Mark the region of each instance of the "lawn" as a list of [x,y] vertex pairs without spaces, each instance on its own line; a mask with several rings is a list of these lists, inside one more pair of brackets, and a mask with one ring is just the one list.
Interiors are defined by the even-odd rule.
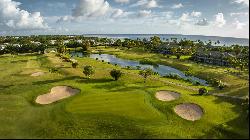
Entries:
[[[0,138],[248,138],[249,134],[248,119],[246,119],[246,113],[242,106],[240,101],[226,98],[211,96],[197,96],[197,91],[192,90],[184,87],[200,88],[181,81],[164,78],[160,79],[156,76],[149,77],[145,85],[137,70],[128,70],[103,62],[88,58],[76,58],[79,63],[79,67],[74,70],[69,62],[64,62],[52,53],[44,55],[34,55],[14,56],[8,55],[0,56],[0,125]],[[38,105],[34,101],[38,95],[48,93],[51,88],[59,85],[65,85],[74,87],[81,90],[80,94],[68,98],[49,105]],[[191,122],[183,119],[174,113],[173,107],[184,102],[191,102],[200,105],[204,110],[204,114],[201,120]],[[154,96],[155,92],[159,90],[171,90],[181,93],[181,98],[175,101],[167,102],[158,101]],[[92,65],[95,69],[95,73],[90,79],[86,79],[82,72],[82,67],[86,65]],[[121,70],[124,74],[118,81],[114,81],[109,74],[110,70],[115,68]],[[43,71],[47,73],[39,77],[32,77],[29,75],[37,71]],[[50,73],[49,69],[57,65],[64,65],[58,69],[58,73]],[[183,85],[179,86],[175,84],[167,84],[161,81],[164,80]],[[142,57],[157,57],[150,54],[140,55]],[[134,60],[140,56],[135,54]]]

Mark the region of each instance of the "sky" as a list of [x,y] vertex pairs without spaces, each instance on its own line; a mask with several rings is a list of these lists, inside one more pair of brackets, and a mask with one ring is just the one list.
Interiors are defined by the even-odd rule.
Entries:
[[218,36],[244,38],[249,38],[249,0],[0,0],[0,35],[28,35],[51,34],[135,34],[174,34],[197,35]]

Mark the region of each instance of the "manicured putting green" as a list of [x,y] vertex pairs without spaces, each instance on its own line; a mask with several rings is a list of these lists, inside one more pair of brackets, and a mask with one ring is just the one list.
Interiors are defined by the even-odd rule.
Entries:
[[104,94],[100,93],[100,94],[96,93],[98,94],[81,95],[76,98],[66,106],[66,110],[73,113],[87,113],[85,114],[94,113],[110,113],[113,115],[117,115],[128,116],[134,118],[143,119],[147,118],[155,119],[159,117],[160,117],[160,113],[151,106],[146,100],[146,95],[141,93],[135,94],[137,93],[112,93]]

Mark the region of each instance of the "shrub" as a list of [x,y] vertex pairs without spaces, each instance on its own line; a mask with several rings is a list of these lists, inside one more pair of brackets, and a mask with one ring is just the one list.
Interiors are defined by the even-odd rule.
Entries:
[[75,68],[78,66],[78,62],[72,62],[72,67]]
[[175,74],[169,74],[162,77],[166,78],[177,79],[178,80],[182,79],[179,75]]
[[196,80],[195,85],[201,85],[201,83],[197,81]]
[[95,59],[98,60],[98,58]]
[[104,60],[101,61],[104,62]]
[[144,83],[146,83],[146,81],[147,77],[148,77],[153,74],[153,71],[150,69],[145,69],[140,71],[139,70],[139,75],[143,76],[144,80]]
[[181,54],[176,54],[176,58],[179,59],[181,58]]
[[207,89],[203,87],[204,88],[200,88],[199,91],[199,95],[203,95],[208,93],[208,90]]
[[115,80],[116,81],[121,77],[122,73],[120,70],[115,70],[114,68],[111,72],[110,70],[110,74]]
[[153,72],[153,75],[159,75],[159,73],[157,72]]
[[126,69],[130,70],[132,68],[130,66],[126,66]]
[[141,69],[141,66],[136,66],[136,69],[139,70]]
[[85,66],[83,72],[87,77],[88,75],[88,79],[90,79],[90,76],[94,74],[94,72],[95,72],[93,67],[91,66]]
[[62,56],[61,59],[62,57],[63,61],[70,62],[71,61],[69,56]]
[[218,87],[221,91],[223,89],[227,86],[225,84],[220,81]]
[[49,72],[52,73],[57,73],[58,71],[58,69],[53,67],[51,68],[49,68]]

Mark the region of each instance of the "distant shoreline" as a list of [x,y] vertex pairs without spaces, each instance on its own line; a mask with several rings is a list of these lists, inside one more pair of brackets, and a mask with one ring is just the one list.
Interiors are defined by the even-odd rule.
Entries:
[[0,33],[0,36],[40,36],[38,35],[44,36],[48,35],[49,36],[54,36],[52,35],[59,36],[63,35],[70,36],[79,36],[84,35],[82,36],[87,35],[113,35],[111,36],[116,35],[134,35],[145,36],[143,35],[147,36],[160,35],[160,36],[164,35],[179,36],[192,36],[207,37],[212,37],[227,38],[241,39],[245,39],[249,40],[249,38],[233,37],[216,36],[204,35],[194,35],[178,34],[159,34],[155,33],[157,34],[41,34],[25,35],[1,35]]
[[[247,38],[226,37],[216,36],[195,35],[191,35],[175,34],[86,34],[72,35],[68,34],[68,35],[65,34],[65,36],[78,36],[94,37],[107,38],[122,39],[126,38],[133,39],[141,38],[140,39],[146,38],[148,39],[153,36],[159,36],[160,38],[164,40],[165,39],[177,38],[177,40],[187,38],[185,39],[196,41],[196,40],[200,40],[204,42],[211,40],[213,42],[217,42],[218,40],[220,41],[220,45],[224,45],[228,46],[237,44],[240,45],[245,46],[249,46],[249,39]],[[57,35],[47,35],[50,36],[60,36],[64,34],[59,34]],[[21,35],[24,36],[40,36],[38,35]],[[15,35],[11,36],[14,37],[19,37],[21,36]],[[47,36],[45,35],[40,35],[43,36]]]

